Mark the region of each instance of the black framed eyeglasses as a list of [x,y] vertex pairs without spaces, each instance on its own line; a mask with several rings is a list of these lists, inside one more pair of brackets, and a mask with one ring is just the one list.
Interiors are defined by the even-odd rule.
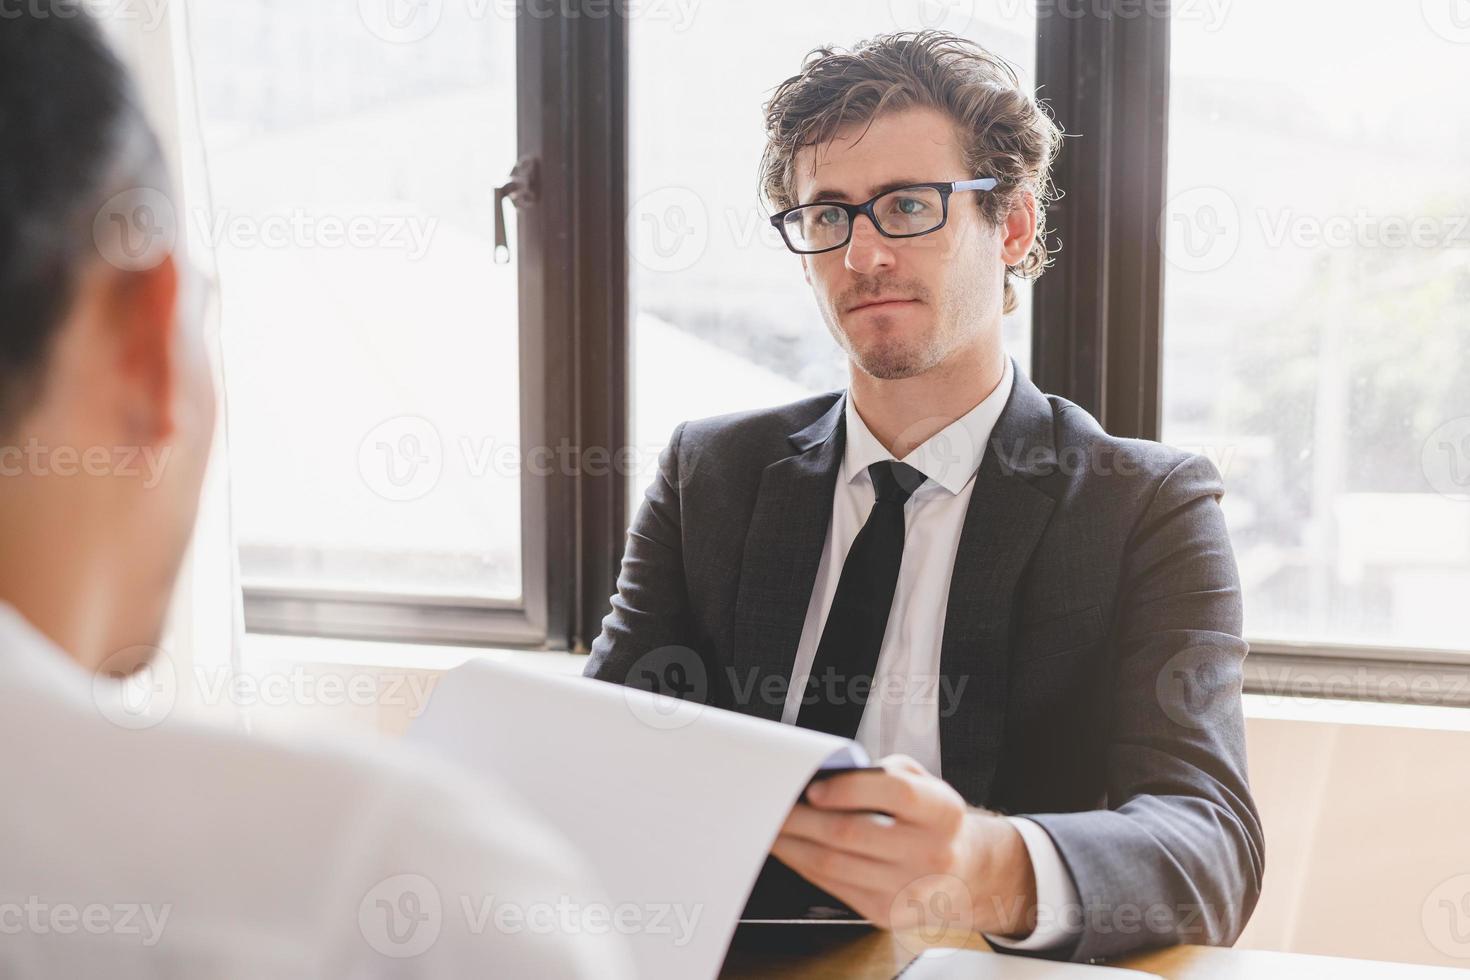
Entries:
[[798,254],[818,254],[844,247],[850,241],[857,215],[866,215],[881,235],[896,239],[919,237],[937,231],[947,223],[949,198],[952,193],[968,191],[992,191],[998,184],[998,179],[991,177],[963,181],[916,184],[884,192],[861,204],[838,202],[816,202],[787,209],[771,217],[770,221],[780,232],[788,248]]

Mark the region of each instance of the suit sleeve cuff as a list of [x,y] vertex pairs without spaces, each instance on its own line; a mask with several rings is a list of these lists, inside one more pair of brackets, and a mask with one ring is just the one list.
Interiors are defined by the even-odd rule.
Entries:
[[1075,937],[1078,930],[1067,926],[1068,916],[1063,914],[1066,909],[1076,907],[1079,902],[1077,890],[1051,837],[1040,825],[1022,817],[1007,817],[1022,837],[1032,863],[1037,892],[1037,925],[1029,935],[1019,940],[985,935],[985,939],[994,946],[1019,951],[1042,951],[1059,948]]

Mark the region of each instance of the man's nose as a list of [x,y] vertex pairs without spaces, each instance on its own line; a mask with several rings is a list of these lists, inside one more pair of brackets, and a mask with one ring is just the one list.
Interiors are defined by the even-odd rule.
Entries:
[[870,219],[865,214],[855,217],[851,240],[846,248],[845,265],[852,271],[859,274],[869,274],[894,266],[896,258],[891,241],[880,234]]

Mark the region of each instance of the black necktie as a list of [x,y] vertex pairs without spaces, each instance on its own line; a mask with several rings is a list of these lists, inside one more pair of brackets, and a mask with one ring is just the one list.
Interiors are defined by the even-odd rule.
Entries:
[[877,497],[868,518],[848,552],[816,652],[796,720],[797,726],[851,738],[856,735],[875,673],[898,579],[905,537],[904,504],[927,477],[912,467],[898,461],[883,461],[867,467]]

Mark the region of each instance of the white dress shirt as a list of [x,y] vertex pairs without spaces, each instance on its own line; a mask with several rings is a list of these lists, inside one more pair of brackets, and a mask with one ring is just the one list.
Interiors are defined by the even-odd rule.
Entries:
[[92,678],[6,603],[0,603],[0,956],[0,977],[235,978],[625,977],[633,974],[624,939],[613,930],[536,928],[536,921],[559,923],[557,902],[596,903],[599,894],[567,847],[504,792],[388,743],[284,745],[169,719],[153,729],[133,730],[113,723],[95,698]]
[[[943,692],[940,656],[950,584],[962,527],[985,446],[1009,396],[1014,379],[1011,361],[1006,357],[1003,377],[993,392],[966,415],[936,433],[901,460],[928,477],[906,503],[904,553],[876,671],[856,738],[874,758],[897,753],[907,754],[936,776],[942,776],[938,709],[959,691]],[[848,550],[872,509],[875,495],[867,466],[894,458],[868,429],[848,395],[845,408],[846,443],[834,494],[832,514],[797,653],[781,721],[794,725]],[[1011,818],[1026,844],[1036,874],[1038,905],[1049,912],[1030,936],[1020,942],[987,937],[994,944],[1025,950],[1053,949],[1069,938],[1060,909],[1078,902],[1074,885],[1049,835],[1033,820]]]

